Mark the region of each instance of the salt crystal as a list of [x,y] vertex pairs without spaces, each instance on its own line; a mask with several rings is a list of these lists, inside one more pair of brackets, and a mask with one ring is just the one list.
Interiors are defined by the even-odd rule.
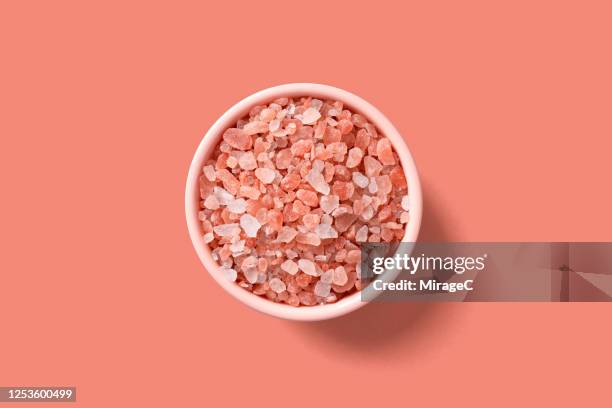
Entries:
[[249,283],[253,284],[257,283],[257,282],[259,278],[259,273],[255,267],[250,267],[252,268],[247,268],[243,270],[243,273],[245,277]]
[[214,226],[213,230],[216,235],[223,237],[228,237],[238,233],[239,231],[239,225],[236,223],[233,223],[229,224],[223,224],[215,226]]
[[368,227],[365,225],[363,225],[363,226],[359,228],[357,232],[356,231],[355,240],[358,242],[365,242],[367,241],[368,231]]
[[205,199],[204,204],[205,209],[216,210],[220,207],[219,201],[215,195],[210,195]]
[[378,186],[375,178],[373,176],[370,180],[368,187],[368,190],[370,194],[374,194],[377,193],[378,190]]
[[266,133],[269,129],[268,123],[264,121],[254,121],[247,123],[243,128],[243,130],[246,134],[250,136],[259,133]]
[[276,119],[273,119],[269,124],[269,132],[276,132],[280,127],[280,120]]
[[234,196],[226,190],[220,187],[214,187],[213,192],[213,193],[217,199],[220,205],[225,206],[234,199]]
[[295,229],[287,226],[283,226],[279,232],[277,236],[277,240],[280,242],[287,243],[291,242],[297,235],[298,233]]
[[227,207],[229,211],[235,214],[243,214],[246,210],[247,205],[246,201],[242,198],[238,198],[233,200],[228,203]]
[[238,160],[237,158],[233,156],[229,156],[226,162],[227,166],[233,169],[238,165]]
[[314,288],[314,294],[320,297],[326,297],[330,294],[331,286],[329,283],[323,283],[322,281],[318,281],[320,282],[317,282]]
[[313,276],[318,276],[317,274],[316,267],[313,261],[306,259],[300,259],[298,262],[298,268],[303,272],[308,275]]
[[311,169],[305,178],[308,183],[318,192],[326,195],[330,193],[330,188],[328,184],[325,180],[321,172]]
[[271,278],[268,284],[269,284],[271,290],[278,294],[279,293],[283,292],[286,290],[286,286],[284,282],[278,278]]
[[214,182],[216,179],[215,170],[213,166],[212,165],[211,165],[204,166],[203,171],[203,172],[205,176],[209,181]]
[[281,269],[291,275],[295,275],[298,271],[298,266],[294,261],[290,260],[285,260],[281,265]]
[[214,239],[214,234],[211,232],[209,232],[203,235],[203,240],[205,243],[209,243],[213,241]]
[[333,281],[332,281],[334,285],[342,286],[346,284],[348,281],[348,276],[347,276],[345,268],[342,266],[338,266],[334,271],[333,277]]
[[321,116],[320,112],[317,109],[313,108],[307,108],[303,113],[301,117],[301,120],[303,124],[308,125],[315,123]]
[[272,169],[268,168],[257,168],[255,171],[255,175],[262,183],[267,184],[271,184],[276,176],[276,172]]
[[236,281],[237,277],[237,273],[234,269],[226,267],[221,267],[219,270],[223,277],[232,282]]
[[223,135],[223,139],[227,144],[236,149],[245,151],[251,148],[252,144],[252,141],[249,135],[241,129],[234,128],[230,128],[225,131]]
[[405,211],[409,211],[410,209],[410,199],[407,195],[403,197],[401,201],[401,206]]
[[364,166],[366,174],[369,177],[373,177],[378,175],[381,171],[383,166],[380,162],[371,156],[365,156],[363,160],[364,162]]
[[257,233],[262,226],[256,218],[249,214],[243,214],[240,218],[240,225],[246,234],[247,237],[253,238],[257,236]]
[[257,162],[255,156],[253,152],[247,152],[240,156],[240,157],[238,161],[239,166],[243,169],[246,170],[253,170],[257,168]]
[[333,212],[339,205],[339,197],[336,195],[324,195],[326,196],[321,196],[319,199],[319,204],[321,208],[325,213],[329,214]]
[[246,242],[245,240],[240,240],[231,244],[230,245],[230,249],[233,254],[242,253],[240,252],[244,251]]
[[400,222],[404,224],[409,222],[409,212],[402,212],[400,215]]
[[362,150],[358,147],[353,147],[355,148],[350,149],[348,153],[348,157],[346,163],[346,167],[351,168],[357,167],[360,164],[364,154]]
[[376,150],[378,158],[383,165],[395,165],[395,160],[392,149],[389,139],[385,138],[382,138],[378,141]]
[[366,188],[369,184],[369,180],[366,176],[359,172],[354,172],[352,175],[352,180],[354,184],[358,187],[362,188]]
[[333,281],[334,271],[333,269],[329,269],[329,270],[323,273],[320,278],[320,281],[326,284],[331,284]]
[[316,227],[315,226],[315,231],[319,238],[322,239],[329,239],[336,238],[338,237],[338,233],[331,225],[327,224],[321,224]]
[[307,245],[317,246],[321,244],[321,240],[318,235],[312,232],[308,232],[306,233],[297,235],[296,240],[299,243]]

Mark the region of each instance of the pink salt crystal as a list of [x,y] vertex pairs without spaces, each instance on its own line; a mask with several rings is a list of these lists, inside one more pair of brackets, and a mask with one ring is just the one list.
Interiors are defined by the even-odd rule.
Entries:
[[251,148],[252,142],[251,138],[241,129],[234,128],[230,128],[225,131],[223,135],[223,139],[227,144],[236,149],[245,151]]
[[257,233],[261,227],[261,225],[257,219],[253,216],[249,214],[243,214],[240,218],[240,225],[244,231],[247,237],[253,238],[257,236]]
[[367,132],[363,129],[361,129],[356,133],[355,142],[355,147],[359,147],[362,151],[366,150],[370,143],[370,137]]
[[267,219],[268,225],[272,230],[273,231],[279,231],[281,228],[284,220],[281,212],[276,210],[270,210],[267,215]]
[[238,160],[239,167],[245,170],[253,170],[257,168],[257,162],[255,158],[255,156],[253,152],[245,152]]
[[368,227],[365,225],[364,225],[358,229],[355,236],[355,240],[358,242],[365,242],[367,241],[368,231]]
[[393,240],[394,236],[394,234],[392,230],[387,228],[383,228],[381,231],[381,238],[386,242],[390,242]]
[[324,121],[320,121],[316,125],[315,124],[313,137],[318,140],[322,139],[324,134],[325,134],[326,129],[326,125]]
[[326,195],[330,193],[330,188],[323,176],[322,173],[313,169],[308,173],[306,177],[306,181],[318,192]]
[[378,217],[377,217],[379,221],[383,221],[391,217],[393,209],[389,206],[384,206],[378,213]]
[[304,139],[298,141],[292,145],[290,150],[293,155],[294,156],[299,157],[303,157],[305,153],[309,152],[311,149],[313,145],[313,141],[310,139]]
[[294,200],[293,205],[292,211],[298,215],[298,218],[306,214],[310,211],[310,208],[304,204],[303,203],[303,202],[299,200]]
[[329,214],[333,212],[339,205],[339,197],[336,195],[324,195],[319,198],[319,204],[321,208],[325,213]]
[[379,175],[383,167],[381,163],[377,160],[371,156],[365,156],[363,160],[364,161],[364,165],[365,171],[367,177],[373,177]]
[[335,181],[332,187],[333,194],[339,197],[340,201],[344,201],[350,199],[353,194],[355,189],[352,182]]
[[212,195],[210,195],[205,199],[204,204],[205,208],[212,210],[216,210],[220,207],[219,202],[216,196]]
[[409,196],[403,196],[401,202],[401,206],[405,211],[409,211],[410,209],[410,201]]
[[345,213],[335,218],[335,222],[334,224],[336,228],[336,229],[339,233],[343,233],[347,231],[349,227],[353,224],[357,218],[358,217],[353,214]]
[[295,294],[291,294],[288,299],[287,302],[290,306],[297,307],[300,305],[300,300],[299,296]]
[[362,150],[358,147],[353,147],[355,148],[350,149],[348,153],[348,157],[346,163],[346,167],[351,168],[357,167],[360,164],[364,154]]
[[353,128],[353,124],[350,120],[344,119],[343,119],[338,122],[338,127],[342,135],[345,135],[351,132]]
[[370,194],[374,194],[378,192],[378,186],[375,178],[373,177],[372,177],[368,185],[368,191]]
[[298,270],[298,266],[294,261],[290,260],[285,260],[281,265],[281,269],[291,275],[293,275],[297,274]]
[[213,182],[216,180],[215,169],[212,165],[211,165],[204,166],[203,171],[203,172],[205,176],[209,181]]
[[301,120],[303,124],[308,125],[315,123],[321,116],[321,115],[317,109],[313,108],[309,108],[304,111],[302,115]]
[[298,268],[303,272],[308,275],[313,276],[317,276],[317,273],[315,265],[313,261],[306,259],[301,259],[299,260],[298,261]]
[[301,181],[301,177],[297,174],[292,173],[287,175],[282,179],[280,184],[282,189],[286,191],[291,191],[298,187]]
[[339,129],[329,126],[327,126],[326,130],[323,136],[323,140],[324,144],[328,145],[332,143],[339,142],[341,141],[342,135]]
[[395,160],[392,149],[390,141],[386,138],[381,138],[377,144],[377,154],[378,158],[383,165],[395,165]]
[[312,230],[319,224],[320,220],[320,216],[316,214],[310,213],[303,216],[302,220],[305,226],[310,230]]
[[359,250],[350,250],[352,251],[348,251],[346,258],[346,262],[350,264],[355,264],[360,262],[361,260],[361,251]]
[[285,291],[286,290],[286,286],[284,282],[278,278],[274,278],[270,279],[269,284],[270,289],[276,293],[280,293]]
[[262,183],[267,184],[271,184],[276,176],[276,172],[272,169],[263,167],[265,168],[257,168],[255,171],[255,175]]
[[273,133],[279,130],[280,128],[281,123],[279,119],[274,119],[269,123],[269,127],[268,130]]
[[320,280],[320,282],[327,284],[331,284],[333,282],[334,270],[335,269],[329,269],[321,275]]
[[239,189],[239,196],[240,196],[256,200],[260,197],[261,193],[257,188],[251,186],[245,185],[241,185]]
[[283,226],[278,233],[277,238],[278,242],[288,243],[290,242],[297,236],[298,232],[293,228],[287,226]]
[[321,240],[318,235],[312,232],[307,232],[309,233],[299,234],[297,235],[296,240],[299,243],[307,245],[317,246],[321,244]]
[[319,238],[322,239],[334,239],[338,237],[338,233],[331,225],[327,224],[321,224],[316,226],[315,231]]
[[318,197],[316,193],[312,191],[303,189],[299,189],[296,193],[297,198],[299,199],[307,205],[311,207],[313,207],[317,206],[319,201]]
[[362,115],[358,114],[354,114],[351,116],[351,120],[353,124],[357,127],[361,128],[364,127],[367,122],[365,118]]
[[394,186],[395,187],[399,189],[403,189],[407,188],[407,183],[402,169],[400,166],[396,166],[390,171],[389,176]]
[[278,152],[276,156],[276,160],[275,161],[277,170],[278,169],[287,169],[291,163],[291,162],[293,155],[291,149],[283,149]]
[[360,216],[362,220],[367,221],[368,221],[372,219],[374,215],[374,210],[372,206],[370,205],[365,207],[361,215]]
[[203,240],[205,243],[209,243],[213,241],[214,239],[214,234],[211,232],[209,232],[203,235]]
[[327,297],[329,294],[331,289],[331,285],[328,283],[324,283],[320,281],[315,284],[314,290],[314,294],[317,296],[322,297]]
[[248,135],[250,136],[259,133],[264,133],[268,132],[269,128],[269,126],[267,122],[261,121],[253,121],[248,123],[244,126],[242,130]]
[[391,193],[392,189],[392,184],[389,176],[387,175],[381,175],[383,176],[379,176],[375,177],[376,182],[379,194],[384,194],[386,195]]
[[345,161],[344,160],[344,158],[347,152],[347,147],[345,143],[341,142],[333,142],[335,143],[331,143],[327,146],[327,150],[332,154],[334,161],[339,162]]
[[272,109],[268,108],[266,108],[260,111],[260,118],[262,121],[269,122],[275,118],[276,116],[276,111]]
[[408,223],[409,219],[409,212],[402,212],[400,215],[400,222],[404,224]]
[[342,165],[336,165],[335,168],[335,175],[337,180],[344,181],[350,181],[352,177],[351,172],[348,168]]
[[310,292],[303,291],[298,294],[299,299],[301,303],[302,304],[306,306],[312,306],[316,304],[317,300],[316,301],[316,296],[311,292]]

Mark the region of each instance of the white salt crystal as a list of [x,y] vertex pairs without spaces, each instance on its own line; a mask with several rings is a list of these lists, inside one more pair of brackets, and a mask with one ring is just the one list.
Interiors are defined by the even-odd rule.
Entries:
[[221,267],[220,269],[220,273],[227,279],[232,282],[236,281],[237,277],[237,273],[234,269],[226,267]]
[[204,202],[204,207],[207,209],[213,210],[217,210],[220,206],[219,201],[215,195],[211,195],[207,196]]
[[366,176],[359,172],[354,172],[352,175],[352,179],[354,184],[361,188],[365,188],[369,185],[369,180]]
[[320,278],[320,281],[326,284],[331,284],[333,280],[334,270],[335,269],[329,269],[329,270],[323,273]]
[[346,273],[345,268],[341,266],[338,266],[334,271],[333,280],[333,284],[341,286],[346,284],[348,281],[348,277]]
[[247,205],[246,201],[242,198],[238,198],[233,200],[228,203],[227,207],[229,211],[235,214],[241,214],[245,213]]
[[284,282],[278,278],[274,278],[270,279],[269,284],[271,290],[278,294],[286,290],[286,286]]
[[315,123],[319,118],[320,120],[321,115],[317,109],[310,107],[305,110],[301,116],[301,120],[303,124],[308,125]]
[[213,190],[213,193],[217,199],[220,205],[225,206],[231,201],[234,199],[234,196],[230,193],[221,187],[215,186]]
[[239,233],[239,225],[235,223],[230,223],[232,224],[224,224],[218,225],[213,227],[214,233],[222,237],[227,237]]
[[326,297],[330,294],[331,286],[329,283],[325,283],[321,281],[318,281],[315,286],[314,290],[314,294],[317,296],[322,297]]
[[249,214],[243,214],[240,219],[240,225],[248,237],[252,238],[257,236],[257,232],[261,227],[261,225],[257,219]]
[[312,276],[317,276],[317,273],[315,265],[311,260],[305,259],[300,259],[298,262],[298,266],[300,270],[304,272],[306,274]]

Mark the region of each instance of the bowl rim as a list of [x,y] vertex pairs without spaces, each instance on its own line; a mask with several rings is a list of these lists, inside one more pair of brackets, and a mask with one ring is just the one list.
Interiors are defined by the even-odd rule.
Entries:
[[[190,165],[186,182],[185,197],[186,220],[190,237],[195,250],[203,266],[217,283],[233,297],[251,308],[269,315],[289,320],[306,321],[326,320],[346,314],[365,306],[368,302],[361,300],[360,292],[354,293],[334,303],[307,307],[296,307],[271,301],[247,291],[215,272],[220,267],[213,259],[208,245],[204,242],[198,217],[200,197],[199,188],[199,179],[203,165],[215,148],[225,129],[234,125],[237,120],[245,116],[253,106],[269,103],[277,98],[284,97],[310,96],[319,98],[339,100],[356,112],[362,114],[388,138],[399,157],[409,187],[410,205],[410,219],[402,242],[416,242],[420,228],[422,216],[422,194],[420,181],[414,159],[406,143],[399,132],[386,116],[366,100],[350,92],[333,86],[314,83],[288,83],[267,88],[254,93],[237,102],[220,116],[204,135],[197,148]],[[393,281],[398,274],[381,274],[383,281]]]

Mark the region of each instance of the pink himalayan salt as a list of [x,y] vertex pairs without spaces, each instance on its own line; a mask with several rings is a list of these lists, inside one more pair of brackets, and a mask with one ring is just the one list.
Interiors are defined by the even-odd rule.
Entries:
[[[228,137],[217,148],[214,156],[202,169],[201,205],[203,210],[200,214],[205,241],[211,245],[216,259],[236,271],[235,281],[242,287],[268,299],[294,306],[333,302],[364,287],[355,272],[360,266],[354,259],[359,259],[359,245],[365,233],[368,243],[402,239],[409,212],[401,209],[399,196],[407,194],[407,185],[403,171],[391,146],[364,117],[344,109],[341,103],[305,98],[283,98],[286,100],[252,108],[248,118],[240,119],[235,129],[226,131]],[[250,215],[260,225],[253,236],[248,236],[240,222],[241,215]],[[312,262],[314,269],[309,276],[297,266],[300,259]],[[270,169],[273,175],[267,184],[256,173],[263,172],[257,169]],[[293,275],[281,267],[287,260],[294,263]],[[207,203],[218,202],[218,208],[213,210],[205,206],[208,196],[215,197]],[[244,270],[240,268],[244,256],[255,258],[256,263],[246,262]],[[282,292],[271,288],[280,282],[286,286]],[[316,116],[321,117],[308,124],[310,115]],[[239,147],[240,143],[251,146],[246,149]],[[252,223],[245,218],[248,229]],[[241,213],[246,203],[246,214]]]
[[367,177],[373,177],[379,175],[383,167],[381,163],[377,160],[371,156],[365,156],[363,160],[364,161],[365,173]]
[[267,184],[271,184],[275,178],[276,174],[274,170],[269,168],[257,168],[255,171],[255,175],[262,183]]
[[244,231],[247,237],[256,237],[258,232],[261,227],[261,225],[256,218],[249,214],[243,214],[240,218],[240,225]]
[[294,275],[297,274],[298,270],[298,266],[294,261],[290,260],[285,260],[281,265],[281,269],[290,274],[290,275]]
[[311,107],[307,109],[303,112],[301,120],[303,124],[309,125],[315,123],[320,117],[321,119],[321,115],[317,109]]
[[348,153],[348,157],[346,163],[346,167],[348,168],[352,168],[356,167],[360,164],[364,154],[362,150],[357,147],[353,147],[355,148],[350,149]]
[[297,198],[301,200],[305,204],[311,207],[317,206],[319,201],[317,194],[314,192],[309,190],[299,189],[296,193]]
[[378,140],[377,147],[377,154],[378,158],[383,165],[395,165],[395,160],[392,149],[391,144],[389,140],[385,138]]
[[223,139],[227,144],[236,149],[245,151],[251,148],[252,144],[251,138],[247,133],[240,129],[234,128],[230,128],[225,131],[223,135]]
[[306,274],[312,276],[317,276],[316,267],[313,261],[306,259],[300,259],[298,262],[298,266],[299,270],[300,270]]
[[286,290],[286,286],[284,282],[277,278],[272,278],[269,282],[270,289],[276,293],[280,293],[285,291]]

